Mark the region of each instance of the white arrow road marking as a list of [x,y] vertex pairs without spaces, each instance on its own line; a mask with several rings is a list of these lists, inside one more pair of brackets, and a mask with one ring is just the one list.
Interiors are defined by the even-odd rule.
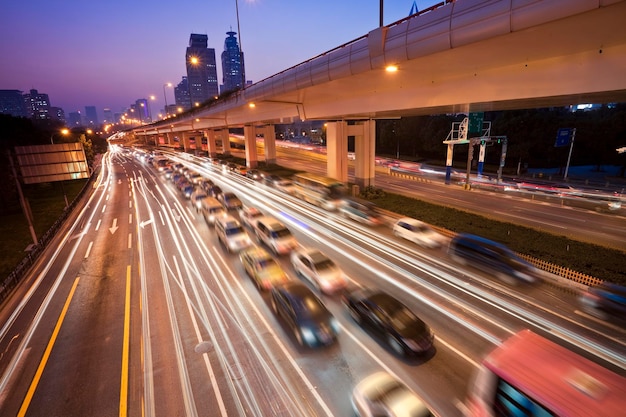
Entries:
[[149,220],[143,221],[140,223],[140,227],[143,228],[147,225],[152,223],[153,221],[153,220],[151,217]]
[[111,234],[114,234],[118,228],[117,225],[117,219],[116,217],[113,221],[113,224],[111,228],[109,228]]

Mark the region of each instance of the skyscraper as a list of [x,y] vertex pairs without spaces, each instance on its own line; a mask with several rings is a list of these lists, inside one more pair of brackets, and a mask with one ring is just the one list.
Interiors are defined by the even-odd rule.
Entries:
[[15,117],[27,117],[27,111],[26,113],[24,98],[21,90],[0,90],[0,114],[6,114],[11,115]]
[[245,84],[245,75],[243,53],[240,49],[238,43],[236,36],[235,38],[236,33],[231,30],[227,34],[224,44],[224,50],[221,55],[223,82],[221,93],[232,91],[242,88]]
[[85,109],[85,114],[86,122],[87,126],[92,127],[94,127],[98,125],[98,118],[96,108],[95,106],[86,106]]
[[213,48],[208,48],[208,36],[200,34],[191,34],[189,44],[186,50],[186,64],[189,93],[192,106],[196,106],[211,98],[218,96],[218,84],[215,51]]
[[189,86],[187,77],[183,76],[181,81],[174,89],[175,102],[177,107],[174,111],[170,111],[169,114],[174,114],[178,113],[178,108],[186,109],[190,108],[191,104],[189,96]]
[[29,94],[24,94],[24,101],[26,109],[27,116],[33,119],[44,120],[50,119],[50,103],[49,99],[48,94],[39,93],[36,89],[31,89]]

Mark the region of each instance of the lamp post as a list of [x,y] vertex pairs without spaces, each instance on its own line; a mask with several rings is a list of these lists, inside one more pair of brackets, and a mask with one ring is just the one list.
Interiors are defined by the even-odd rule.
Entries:
[[[147,102],[148,108],[148,112],[149,122],[152,123],[153,121],[151,111],[150,101],[148,99]],[[150,95],[149,98],[149,99],[153,101],[157,99],[156,98],[154,95]]]
[[167,84],[163,84],[163,90],[165,106],[165,118],[167,118],[169,114],[168,109],[167,99],[166,95],[166,91],[165,87],[172,87],[172,84],[170,83],[165,83]]
[[[66,135],[69,133],[69,129],[65,128],[60,131],[61,134]],[[50,137],[51,144],[54,144],[53,138],[56,132],[53,132]]]

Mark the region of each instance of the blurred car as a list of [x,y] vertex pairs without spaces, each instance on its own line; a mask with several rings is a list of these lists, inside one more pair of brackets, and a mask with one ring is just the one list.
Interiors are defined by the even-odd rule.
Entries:
[[239,214],[240,219],[243,225],[253,229],[254,224],[258,218],[265,216],[261,211],[254,207],[244,207]]
[[352,406],[355,413],[361,417],[429,417],[433,415],[422,399],[414,392],[408,388],[405,384],[386,372],[381,371],[373,374],[365,378],[354,387],[351,400]]
[[448,251],[454,260],[462,264],[469,263],[481,269],[486,268],[490,271],[494,272],[499,279],[510,284],[514,284],[521,280],[529,283],[533,283],[541,279],[541,275],[540,271],[528,262],[520,257],[506,246],[479,236],[465,233],[459,233],[451,241],[449,245]]
[[584,311],[593,316],[603,320],[616,319],[626,323],[626,287],[610,283],[603,283],[598,285],[589,287],[580,297],[581,306]]
[[316,249],[303,249],[291,252],[291,263],[296,273],[309,281],[318,290],[324,293],[329,294],[335,293],[346,288],[347,284],[347,280],[342,270],[329,258],[323,253]]
[[262,216],[255,220],[253,229],[260,243],[264,244],[272,250],[275,254],[283,255],[288,253],[297,247],[297,241],[289,229],[278,220],[272,217],[266,216]]
[[174,170],[170,168],[167,168],[162,171],[162,172],[165,178],[167,179],[171,179],[173,174],[174,174]]
[[189,181],[193,184],[196,185],[200,184],[204,179],[202,175],[196,172],[191,172],[188,176]]
[[269,175],[265,175],[263,178],[264,183],[269,186],[274,187],[276,182],[282,180],[282,177],[272,174],[267,174]]
[[396,221],[393,227],[393,233],[397,236],[410,241],[421,246],[429,248],[436,248],[441,247],[445,239],[441,234],[437,232],[427,224],[418,220],[410,218],[401,218]]
[[259,180],[262,178],[261,173],[259,170],[255,169],[248,169],[245,175],[248,178],[255,180]]
[[225,192],[227,193],[222,193],[217,196],[218,201],[220,201],[226,210],[229,211],[240,210],[243,206],[242,202],[234,193],[230,192]]
[[383,222],[381,217],[377,211],[374,204],[368,201],[355,198],[344,198],[339,208],[339,212],[345,217],[370,226],[377,226],[382,224]]
[[194,191],[192,193],[190,197],[193,206],[196,210],[197,213],[202,207],[202,203],[201,203],[204,198],[208,197],[207,193],[201,188],[200,187],[196,187]]
[[296,188],[294,184],[291,180],[283,179],[279,179],[281,180],[275,181],[273,186],[278,190],[285,193],[292,195],[296,192]]
[[222,204],[213,197],[206,197],[201,200],[201,211],[205,220],[207,224],[211,226],[215,225],[217,218],[225,216],[226,212],[223,207]]
[[216,198],[223,192],[221,188],[219,186],[215,185],[211,185],[206,191],[209,196]]
[[273,258],[271,254],[261,247],[254,246],[241,252],[240,257],[241,262],[247,275],[251,277],[259,289],[264,290],[269,290],[275,285],[287,283],[290,279],[277,261]]
[[434,335],[429,326],[425,323],[406,306],[390,295],[380,290],[366,289],[360,289],[344,294],[342,298],[352,318],[363,327],[372,330],[377,336],[382,337],[393,351],[400,356],[406,356],[424,354],[432,348],[434,341]]
[[339,328],[337,321],[326,307],[312,291],[305,285],[295,280],[281,285],[274,285],[271,291],[271,307],[275,314],[283,319],[291,329],[299,345],[313,347],[331,344],[335,341]]
[[195,188],[191,183],[188,183],[180,189],[183,195],[186,199],[190,199],[193,192]]
[[218,239],[228,252],[238,252],[251,246],[253,243],[248,234],[239,222],[231,215],[218,217],[215,222],[215,229]]

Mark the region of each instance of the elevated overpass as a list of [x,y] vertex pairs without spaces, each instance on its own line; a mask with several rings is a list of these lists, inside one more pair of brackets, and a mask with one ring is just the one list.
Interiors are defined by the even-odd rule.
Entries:
[[[581,103],[624,102],[626,96],[626,0],[458,0],[444,2],[409,18],[372,30],[368,34],[265,79],[239,91],[174,118],[135,128],[134,133],[156,143],[170,144],[177,140],[187,149],[204,136],[209,153],[216,154],[216,140],[222,137],[223,151],[228,152],[228,127],[244,127],[247,164],[252,167],[257,165],[256,136],[261,133],[265,140],[265,159],[272,163],[275,159],[274,125],[291,123],[295,120],[315,119],[327,121],[328,175],[343,181],[347,180],[347,137],[355,135],[355,178],[362,185],[373,185],[374,167],[375,119],[407,116],[557,106]],[[392,65],[397,71],[386,71]]]

